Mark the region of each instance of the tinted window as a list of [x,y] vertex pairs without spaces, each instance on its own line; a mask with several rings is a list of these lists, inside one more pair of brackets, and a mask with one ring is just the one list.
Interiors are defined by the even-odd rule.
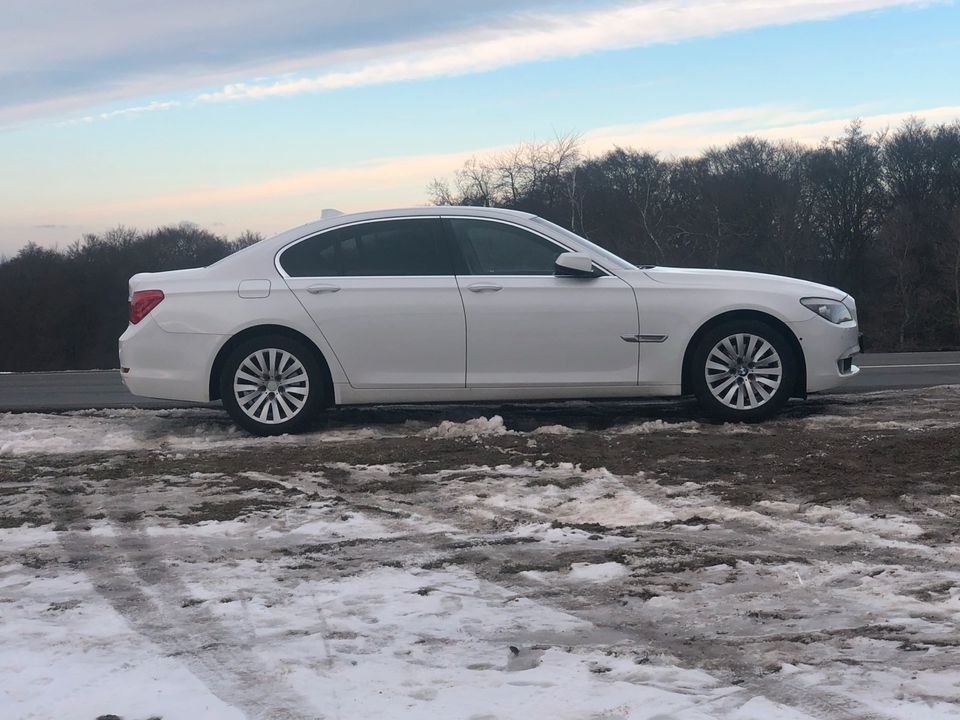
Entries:
[[466,219],[449,219],[458,244],[472,274],[523,275],[553,275],[555,270],[555,260],[565,249],[538,235],[517,227],[493,221]]
[[280,265],[290,277],[447,275],[453,275],[448,251],[443,238],[441,222],[438,218],[382,221],[358,224],[328,231],[302,241],[286,250],[280,257]]

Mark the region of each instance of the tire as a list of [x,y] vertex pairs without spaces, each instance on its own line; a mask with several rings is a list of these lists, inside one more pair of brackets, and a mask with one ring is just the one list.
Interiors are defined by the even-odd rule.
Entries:
[[709,330],[701,337],[694,351],[689,369],[694,393],[705,412],[714,418],[737,422],[755,422],[769,418],[783,408],[796,385],[799,362],[794,350],[782,333],[768,324],[758,320],[731,320]]
[[314,351],[298,340],[281,335],[265,335],[245,340],[230,352],[222,368],[220,379],[220,392],[224,407],[238,425],[254,435],[267,436],[298,432],[315,416],[323,403],[324,389],[324,375]]

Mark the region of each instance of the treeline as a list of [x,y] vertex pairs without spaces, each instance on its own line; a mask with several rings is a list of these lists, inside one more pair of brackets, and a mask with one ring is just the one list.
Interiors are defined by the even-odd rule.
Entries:
[[825,140],[817,147],[746,137],[695,157],[667,158],[650,152],[619,148],[595,158],[582,157],[575,135],[544,143],[527,143],[497,157],[468,161],[449,182],[436,179],[429,188],[434,203],[496,206],[530,211],[567,227],[635,263],[748,270],[796,276],[840,287],[856,297],[870,350],[944,349],[960,347],[960,124],[930,125],[914,118],[893,131],[870,135],[854,121],[840,138]]
[[233,241],[185,224],[144,232],[120,227],[100,235],[89,234],[65,249],[46,249],[30,243],[12,258],[0,263],[0,365],[0,371],[29,371],[117,367],[117,339],[127,325],[128,278],[139,272],[162,271],[207,265],[259,239],[257,235],[246,233]]
[[[960,122],[935,126],[915,119],[892,131],[870,135],[854,122],[842,136],[813,147],[747,137],[694,157],[672,158],[620,147],[599,157],[584,157],[577,136],[565,136],[546,143],[526,143],[496,157],[468,161],[449,181],[435,180],[428,189],[434,203],[496,206],[527,210],[566,226],[638,264],[713,267],[777,273],[810,279],[843,288],[856,296],[870,350],[960,348]],[[231,241],[187,224],[143,232],[119,227],[101,235],[88,235],[65,249],[51,250],[30,244],[0,266],[0,372],[116,367],[116,340],[126,327],[128,278],[135,273],[205,266],[260,238],[249,233]]]

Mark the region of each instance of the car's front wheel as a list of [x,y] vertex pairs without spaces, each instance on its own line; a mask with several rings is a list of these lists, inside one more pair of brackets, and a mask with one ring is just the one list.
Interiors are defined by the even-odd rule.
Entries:
[[237,424],[255,435],[276,435],[298,431],[314,416],[321,405],[323,390],[322,373],[314,354],[301,342],[285,336],[264,336],[250,339],[239,344],[228,356],[221,373],[220,382],[221,398],[225,408]]
[[771,416],[786,404],[796,383],[798,363],[794,350],[779,331],[762,321],[744,320],[724,323],[706,332],[700,340],[694,352],[690,369],[693,390],[700,404],[711,416],[730,421],[757,421]]

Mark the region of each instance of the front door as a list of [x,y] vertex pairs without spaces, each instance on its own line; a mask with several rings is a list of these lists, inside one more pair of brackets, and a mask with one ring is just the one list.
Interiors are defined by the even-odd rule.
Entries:
[[467,387],[637,385],[639,353],[635,338],[639,331],[637,306],[633,290],[626,282],[609,273],[597,278],[556,277],[554,273],[556,256],[568,250],[550,239],[519,226],[495,220],[447,218],[468,270],[457,277],[466,313],[467,337]]

